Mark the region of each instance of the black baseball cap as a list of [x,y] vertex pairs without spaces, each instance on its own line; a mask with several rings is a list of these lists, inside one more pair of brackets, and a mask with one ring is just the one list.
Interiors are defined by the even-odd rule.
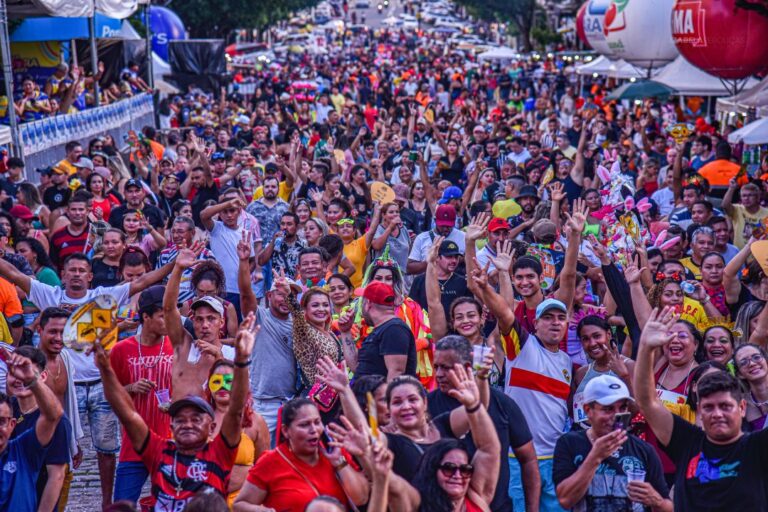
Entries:
[[171,404],[168,410],[169,415],[173,417],[182,409],[188,407],[193,407],[209,415],[214,419],[214,411],[211,405],[201,397],[197,396],[188,396],[175,401]]
[[456,256],[461,255],[458,245],[454,242],[450,240],[444,240],[441,244],[438,251],[438,256]]
[[134,178],[128,180],[125,184],[124,189],[126,189],[130,187],[136,187],[142,189],[144,188],[142,183],[140,179]]
[[165,286],[161,285],[154,285],[141,292],[138,301],[138,309],[140,312],[152,306],[162,306],[163,302],[163,298],[165,291]]
[[532,185],[527,185],[522,187],[517,197],[517,198],[532,197],[540,200],[538,193],[538,191],[536,187]]

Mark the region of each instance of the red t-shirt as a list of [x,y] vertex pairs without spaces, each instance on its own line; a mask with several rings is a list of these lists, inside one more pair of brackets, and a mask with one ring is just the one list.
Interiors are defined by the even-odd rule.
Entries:
[[176,512],[184,509],[186,503],[199,492],[213,489],[225,498],[230,473],[235,461],[237,447],[229,448],[220,433],[193,456],[178,453],[175,443],[169,439],[163,439],[151,430],[148,439],[140,454],[151,478],[152,504],[154,512]]
[[[319,455],[319,461],[315,466],[311,466],[299,459],[288,449],[283,445],[262,455],[248,473],[247,481],[268,493],[261,506],[287,512],[303,512],[308,504],[318,495],[315,489],[322,495],[333,496],[343,503],[348,501],[341,485],[329,460],[323,455]],[[301,475],[284,460],[278,450],[297,468]],[[315,487],[308,485],[307,480]]]
[[[141,346],[141,357],[139,357],[139,343],[135,337],[128,338],[117,343],[110,352],[110,361],[119,381],[123,386],[136,382],[143,377],[156,383],[156,389],[145,394],[132,394],[133,405],[151,431],[166,439],[171,438],[170,416],[159,409],[155,391],[167,389],[171,394],[173,354],[173,349],[170,338],[166,336],[161,344],[153,346]],[[130,442],[122,442],[120,454],[120,461],[138,461],[142,460],[133,448]],[[124,427],[122,433],[122,439],[128,440]]]

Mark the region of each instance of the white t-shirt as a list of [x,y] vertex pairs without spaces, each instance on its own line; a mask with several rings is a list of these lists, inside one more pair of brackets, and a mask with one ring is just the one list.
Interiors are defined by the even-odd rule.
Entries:
[[[239,260],[237,253],[237,245],[241,241],[243,230],[251,232],[252,243],[261,242],[258,220],[249,214],[240,215],[237,229],[231,229],[225,226],[223,222],[218,220],[214,221],[214,226],[210,233],[210,249],[216,256],[216,261],[222,266],[226,279],[226,293],[239,294],[237,279]],[[254,249],[252,244],[251,249],[251,257],[255,257]]]
[[[408,259],[411,260],[421,262],[426,261],[429,250],[433,244],[433,239],[437,236],[432,230],[419,234],[414,240]],[[446,239],[455,242],[458,246],[461,253],[464,254],[465,250],[465,233],[455,228],[453,228],[450,234]]]
[[673,191],[670,188],[666,187],[657,190],[652,194],[651,199],[658,204],[660,216],[668,216],[674,209],[675,204]]
[[[83,304],[90,302],[95,297],[101,295],[108,295],[114,298],[117,303],[118,307],[128,304],[130,297],[130,283],[126,283],[112,287],[99,287],[88,290],[82,298],[73,298],[68,296],[63,288],[51,286],[32,279],[30,289],[29,300],[41,310],[50,307],[59,307],[71,311]],[[66,349],[75,370],[73,378],[75,383],[92,381],[100,379],[100,374],[93,361],[92,355],[87,356],[82,352]]]

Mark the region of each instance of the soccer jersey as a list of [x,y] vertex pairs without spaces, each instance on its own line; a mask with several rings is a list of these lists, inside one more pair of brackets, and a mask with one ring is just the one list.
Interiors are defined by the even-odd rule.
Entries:
[[505,393],[517,403],[530,425],[535,426],[532,430],[534,444],[538,457],[552,457],[557,440],[566,430],[568,419],[567,403],[570,393],[572,377],[572,363],[570,358],[565,352],[548,350],[535,336],[530,334],[516,322],[509,334],[502,335],[502,344],[507,359],[506,372]]

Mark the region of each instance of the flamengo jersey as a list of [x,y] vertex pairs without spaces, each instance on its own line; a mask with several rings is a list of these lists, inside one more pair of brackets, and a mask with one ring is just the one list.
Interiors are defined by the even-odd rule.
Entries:
[[556,443],[567,427],[568,417],[567,401],[570,395],[572,376],[572,363],[570,357],[563,351],[554,352],[547,350],[535,336],[528,334],[516,321],[512,330],[508,335],[502,335],[501,339],[507,360],[506,369],[505,393],[517,403],[526,418],[532,434],[537,456],[547,458],[553,455]]

